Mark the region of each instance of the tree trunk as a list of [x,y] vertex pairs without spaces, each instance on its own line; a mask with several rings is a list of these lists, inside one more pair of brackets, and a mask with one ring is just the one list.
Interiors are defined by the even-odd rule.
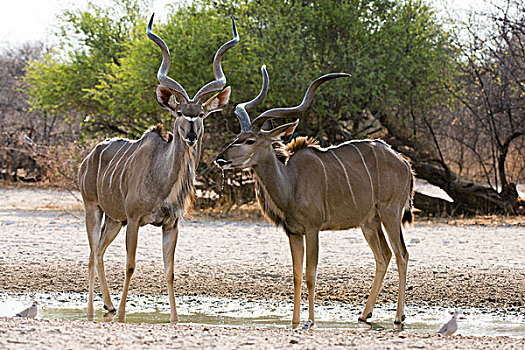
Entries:
[[510,183],[499,192],[490,187],[478,185],[471,182],[463,181],[453,174],[447,180],[447,175],[444,169],[431,165],[414,162],[413,167],[417,177],[427,180],[431,184],[440,187],[453,199],[454,203],[444,202],[434,200],[430,200],[419,195],[415,199],[415,207],[419,209],[418,204],[422,206],[421,210],[430,212],[437,214],[444,212],[448,214],[517,214],[521,211],[520,207],[522,203],[519,199],[515,184]]

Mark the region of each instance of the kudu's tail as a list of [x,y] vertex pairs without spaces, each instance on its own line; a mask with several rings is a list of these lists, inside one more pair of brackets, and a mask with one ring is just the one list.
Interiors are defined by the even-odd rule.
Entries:
[[412,212],[414,187],[415,176],[414,175],[411,170],[411,177],[410,188],[406,204],[405,203],[404,212],[401,221],[401,222],[403,226],[410,225],[413,223],[414,219],[413,212]]

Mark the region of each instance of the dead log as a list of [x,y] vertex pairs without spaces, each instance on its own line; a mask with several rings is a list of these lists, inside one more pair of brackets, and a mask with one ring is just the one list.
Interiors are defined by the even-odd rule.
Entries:
[[423,215],[428,216],[443,216],[458,215],[462,214],[461,210],[455,203],[445,200],[441,198],[429,196],[419,192],[415,192],[413,200],[414,207]]
[[454,203],[451,207],[445,203],[440,202],[419,196],[419,200],[422,207],[437,213],[443,210],[448,214],[483,215],[498,214],[515,215],[519,213],[521,204],[516,187],[515,183],[509,183],[499,192],[491,187],[479,185],[472,182],[461,180],[452,173],[448,173],[443,169],[433,165],[412,163],[417,177],[427,180],[431,184],[440,187],[453,199]]

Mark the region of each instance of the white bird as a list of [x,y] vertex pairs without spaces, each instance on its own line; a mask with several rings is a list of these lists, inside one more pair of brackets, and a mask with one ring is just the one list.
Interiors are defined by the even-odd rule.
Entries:
[[33,301],[32,305],[24,310],[16,314],[15,317],[34,318],[37,316],[38,311],[38,307],[39,303],[37,301]]
[[455,311],[452,317],[447,323],[443,325],[439,331],[437,333],[447,336],[450,336],[456,332],[458,328],[457,323],[457,317],[459,313],[458,311]]

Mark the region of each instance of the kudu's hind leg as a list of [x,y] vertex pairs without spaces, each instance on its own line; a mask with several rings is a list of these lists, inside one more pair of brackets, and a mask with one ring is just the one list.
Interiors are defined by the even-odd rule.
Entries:
[[116,310],[113,305],[111,300],[109,288],[105,274],[104,261],[103,261],[106,249],[113,241],[119,232],[122,226],[120,222],[116,221],[105,215],[104,224],[98,244],[96,257],[97,269],[103,298],[104,306],[107,311],[105,318],[105,321],[111,321]]
[[378,216],[373,216],[375,217],[361,225],[361,228],[368,244],[373,252],[376,264],[376,270],[374,279],[369,296],[362,314],[359,320],[364,322],[371,317],[374,306],[382,286],[384,277],[388,267],[392,254],[389,248],[382,230],[380,220]]
[[390,244],[395,256],[399,277],[399,289],[396,316],[394,322],[396,324],[400,324],[404,321],[405,317],[404,313],[405,297],[408,260],[409,256],[403,237],[401,223],[401,211],[397,208],[380,208],[381,220],[388,235]]
[[288,236],[291,250],[293,270],[294,298],[294,302],[292,322],[292,328],[298,328],[300,321],[300,310],[301,288],[301,284],[303,276],[303,267],[304,245],[304,238],[302,234],[296,234],[288,233]]
[[130,281],[135,269],[135,261],[137,244],[139,224],[139,220],[135,219],[128,219],[128,224],[126,232],[126,250],[127,256],[126,271],[123,290],[118,312],[118,322],[125,322],[125,311],[126,301],[130,283]]
[[88,267],[88,296],[87,315],[89,320],[93,320],[94,314],[93,300],[95,276],[95,261],[97,246],[99,240],[102,217],[102,210],[95,204],[85,204],[85,219],[86,227],[90,249],[90,253]]
[[177,323],[178,321],[174,291],[174,259],[175,249],[177,241],[178,235],[178,220],[173,224],[167,225],[163,225],[162,229],[163,231],[163,258],[164,262],[165,276],[167,283],[171,314],[170,317],[170,323]]

